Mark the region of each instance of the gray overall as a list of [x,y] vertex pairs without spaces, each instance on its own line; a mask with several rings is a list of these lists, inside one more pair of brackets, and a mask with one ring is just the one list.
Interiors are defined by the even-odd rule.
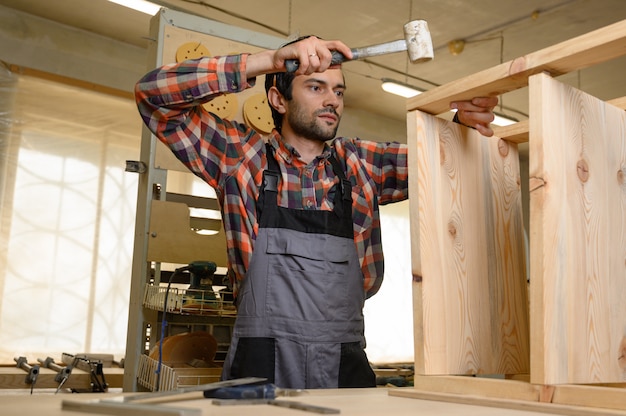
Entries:
[[375,387],[375,376],[365,354],[364,324],[362,311],[365,298],[363,277],[353,239],[351,186],[334,155],[330,157],[334,172],[341,179],[335,187],[334,211],[288,209],[277,205],[277,196],[280,172],[272,147],[267,145],[268,169],[264,171],[258,204],[260,217],[259,230],[249,268],[237,299],[238,312],[231,343],[224,365],[223,378],[264,377],[279,387],[299,389],[306,388]]

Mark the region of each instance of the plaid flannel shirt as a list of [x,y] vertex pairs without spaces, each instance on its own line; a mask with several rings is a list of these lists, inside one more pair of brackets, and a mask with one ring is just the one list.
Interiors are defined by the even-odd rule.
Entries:
[[[139,111],[146,125],[195,174],[216,190],[221,209],[226,234],[229,266],[234,273],[233,284],[235,292],[245,275],[253,252],[258,228],[256,204],[263,173],[267,166],[264,138],[259,133],[241,123],[221,119],[205,110],[201,105],[220,94],[240,92],[254,85],[255,79],[246,79],[247,54],[222,57],[208,57],[163,66],[148,73],[136,84],[135,93]],[[377,292],[382,282],[384,265],[380,228],[379,205],[403,200],[408,197],[407,149],[405,145],[367,141],[356,138],[335,138],[322,154],[309,164],[303,162],[295,149],[282,141],[280,135],[274,130],[268,140],[274,148],[282,175],[278,198],[278,205],[294,209],[333,210],[334,184],[338,181],[328,160],[332,150],[352,184],[354,239],[364,277],[364,288],[369,297]]]

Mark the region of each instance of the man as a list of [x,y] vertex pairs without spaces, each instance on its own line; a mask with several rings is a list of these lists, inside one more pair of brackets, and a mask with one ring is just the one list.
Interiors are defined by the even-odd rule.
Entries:
[[[378,205],[408,199],[407,147],[397,143],[379,143],[335,136],[343,110],[344,79],[340,67],[330,67],[331,50],[336,50],[351,58],[350,49],[340,41],[325,41],[312,36],[273,50],[235,56],[207,58],[166,66],[148,73],[136,86],[137,105],[145,123],[176,155],[189,169],[215,189],[221,206],[238,312],[231,345],[224,365],[223,378],[259,376],[285,388],[373,387],[376,379],[366,357],[362,310],[365,299],[377,292],[384,276]],[[276,127],[266,144],[259,134],[247,126],[209,114],[199,105],[221,94],[241,91],[254,84],[255,77],[266,74],[266,88]],[[497,97],[453,103],[459,121],[487,135],[494,134],[489,127]],[[299,70],[293,75],[284,73],[287,59],[299,59]]]

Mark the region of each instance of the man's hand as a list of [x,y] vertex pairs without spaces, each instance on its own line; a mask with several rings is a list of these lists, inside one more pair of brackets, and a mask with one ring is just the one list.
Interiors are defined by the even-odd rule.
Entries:
[[331,51],[335,50],[341,53],[349,59],[352,59],[352,53],[349,47],[340,41],[333,40],[327,41],[318,38],[313,35],[300,41],[288,44],[276,50],[267,50],[249,55],[246,64],[246,75],[248,79],[264,74],[280,72],[286,72],[285,61],[294,59],[299,61],[299,69],[294,73],[299,75],[303,74],[309,75],[317,72],[323,72],[329,68],[331,63],[332,57]]
[[465,101],[460,101],[452,102],[449,106],[453,109],[457,109],[458,120],[464,125],[475,128],[478,131],[483,135],[489,137],[494,134],[493,130],[490,128],[490,124],[494,119],[493,109],[498,103],[498,97],[476,97],[471,100]]
[[285,71],[285,60],[295,59],[299,61],[299,67],[295,74],[304,74],[309,75],[316,72],[320,73],[325,71],[330,67],[332,56],[331,51],[336,50],[341,53],[349,59],[352,59],[352,52],[343,42],[334,40],[327,41],[311,36],[297,42],[286,45],[275,51],[273,59],[274,68],[278,71]]

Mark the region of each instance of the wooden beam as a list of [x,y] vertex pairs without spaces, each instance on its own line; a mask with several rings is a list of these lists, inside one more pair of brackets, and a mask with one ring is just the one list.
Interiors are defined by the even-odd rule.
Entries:
[[89,414],[104,414],[116,416],[124,416],[128,415],[139,416],[202,416],[202,409],[196,408],[182,407],[164,406],[148,404],[139,404],[108,401],[94,401],[62,400],[62,409],[77,412],[83,412]]
[[625,97],[621,97],[606,101],[607,103],[615,106],[624,110],[626,110],[626,95]]
[[552,403],[559,404],[564,404],[577,406],[598,407],[605,407],[613,409],[626,409],[626,390],[623,388],[598,386],[584,385],[560,385],[555,387]]
[[515,59],[491,68],[468,76],[441,86],[407,100],[407,111],[418,109],[431,114],[440,114],[449,110],[449,102],[457,100],[464,100],[479,96],[498,95],[524,87],[528,85],[528,77],[537,73],[546,72],[556,76],[588,67],[622,56],[626,53],[626,20],[619,22]]
[[541,392],[541,386],[531,384],[527,382],[514,380],[506,380],[494,378],[461,376],[421,376],[416,374],[414,378],[414,386],[416,390],[455,394],[460,394],[484,397],[491,397],[509,400],[539,401]]
[[102,85],[77,79],[39,70],[11,64],[8,66],[10,71],[16,74],[30,76],[67,85],[101,93],[122,98],[129,99],[134,101],[134,93],[132,92],[109,87]]
[[518,143],[523,143],[528,142],[529,138],[529,120],[524,120],[517,123],[507,126],[492,126],[494,132],[494,136],[498,137],[509,142]]
[[[23,370],[14,366],[0,366],[0,389],[30,389],[31,385],[25,383],[27,373]],[[74,368],[66,383],[62,387],[66,388],[80,390],[91,390],[91,377],[89,373],[76,368]],[[41,367],[34,387],[35,389],[52,388],[57,388],[59,383],[55,379],[57,373],[50,369]],[[109,388],[117,388],[122,387],[124,368],[106,368],[103,370]]]
[[424,390],[398,388],[389,390],[389,395],[392,396],[444,402],[466,404],[524,411],[529,412],[537,412],[573,416],[611,416],[624,415],[624,411],[608,408],[602,408],[603,403],[597,403],[598,407],[577,406],[573,405],[521,400],[506,399],[495,397],[488,397],[469,394],[459,394],[443,392],[436,392]]
[[524,408],[529,405],[535,410],[551,413],[576,415],[609,414],[615,414],[626,409],[626,389],[622,386],[615,384],[611,386],[587,385],[545,385],[533,384],[522,381],[480,377],[452,376],[422,376],[416,375],[414,381],[414,389],[390,389],[390,395],[394,395],[431,400],[443,399],[443,401],[460,402],[467,400],[475,400],[474,404],[487,405],[490,401],[494,406],[508,408]]

